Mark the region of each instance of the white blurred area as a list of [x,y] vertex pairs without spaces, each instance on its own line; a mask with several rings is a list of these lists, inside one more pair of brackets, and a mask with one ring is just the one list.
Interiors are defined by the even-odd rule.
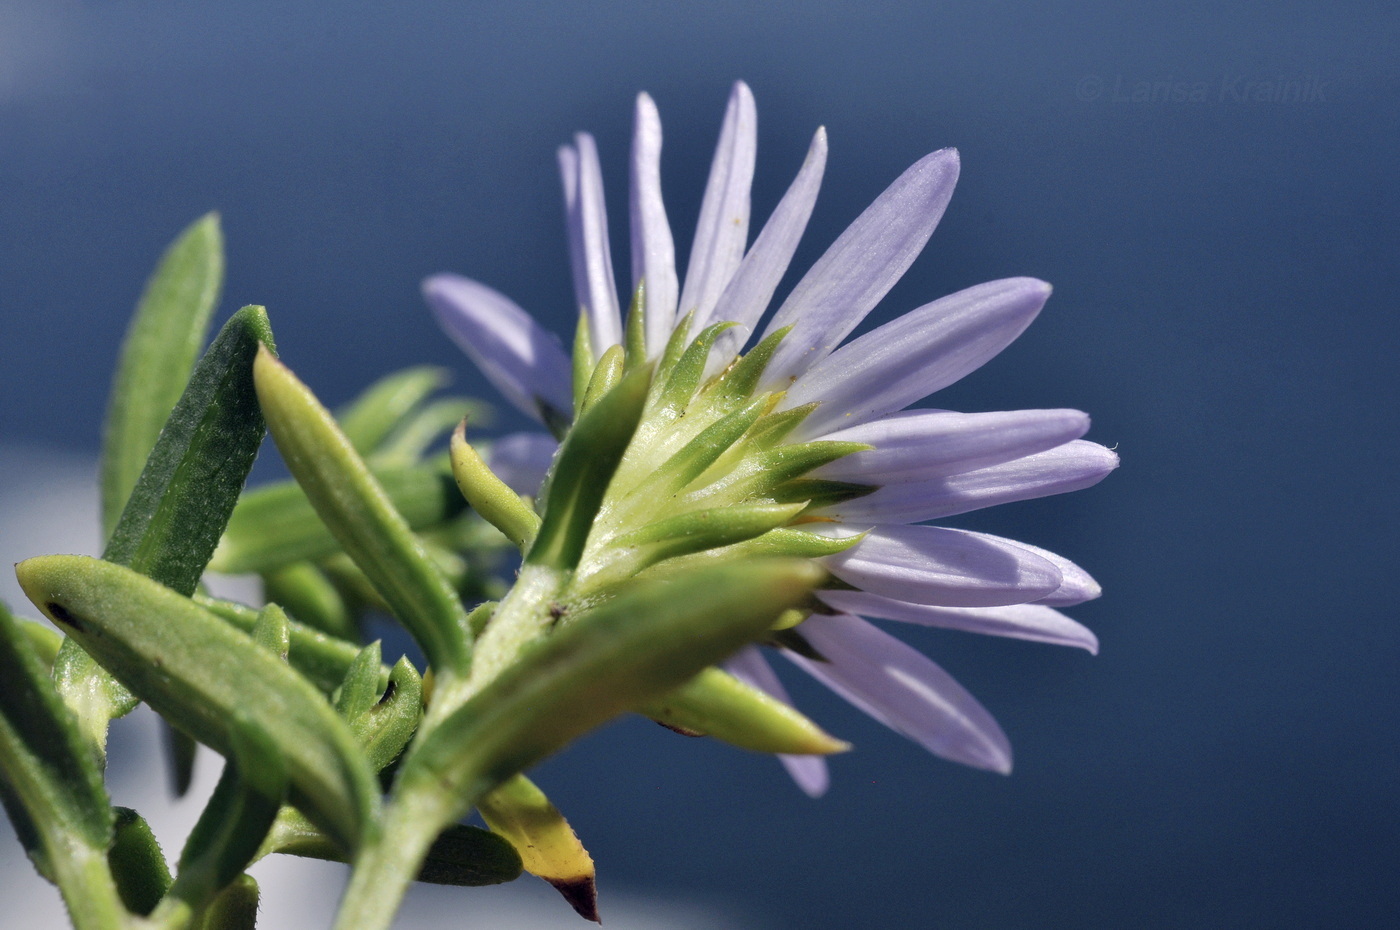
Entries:
[[[0,580],[0,597],[20,616],[35,619],[39,614],[25,599],[8,566],[32,555],[62,553],[96,554],[100,550],[94,460],[33,447],[0,447],[0,554],[6,567]],[[162,759],[157,717],[144,707],[113,724],[108,783],[115,804],[137,809],[149,821],[169,859],[174,859],[218,778],[222,760],[213,752],[201,748],[192,793],[180,802],[172,801]],[[552,888],[526,875],[512,884],[483,888],[414,887],[395,927],[405,930],[578,930],[591,925],[577,918]],[[342,865],[275,855],[252,869],[262,891],[260,930],[315,930],[328,927],[347,871]],[[599,904],[608,930],[746,930],[760,925],[716,906],[689,902],[665,902],[608,888],[604,874]],[[58,891],[35,874],[5,818],[0,818],[0,927],[59,929],[68,925]],[[226,579],[218,594],[249,599],[257,591],[230,587]]]

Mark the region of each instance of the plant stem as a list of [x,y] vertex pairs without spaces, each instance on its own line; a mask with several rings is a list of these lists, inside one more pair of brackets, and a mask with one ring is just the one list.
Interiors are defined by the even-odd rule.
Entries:
[[137,925],[138,920],[127,912],[122,902],[104,852],[79,843],[71,843],[62,853],[54,855],[51,849],[50,860],[54,876],[76,930],[123,930]]
[[447,797],[432,793],[432,782],[421,783],[399,792],[385,811],[383,828],[362,846],[354,861],[351,877],[333,930],[388,930],[409,887],[418,875],[433,841],[443,829],[477,801],[485,789],[484,781],[466,798]]

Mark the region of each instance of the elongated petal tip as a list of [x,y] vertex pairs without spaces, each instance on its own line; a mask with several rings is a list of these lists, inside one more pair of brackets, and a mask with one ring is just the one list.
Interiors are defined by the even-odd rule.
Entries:
[[452,274],[437,274],[422,281],[422,293],[439,324],[501,393],[522,411],[537,419],[546,419],[546,407],[560,414],[571,409],[570,365],[555,336],[537,325],[529,314],[504,295],[476,281]]

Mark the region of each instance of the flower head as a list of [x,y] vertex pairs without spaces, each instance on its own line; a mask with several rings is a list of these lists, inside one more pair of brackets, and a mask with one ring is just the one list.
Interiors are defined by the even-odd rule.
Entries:
[[[594,603],[639,573],[673,571],[697,561],[776,553],[816,558],[833,579],[796,623],[774,634],[770,645],[867,713],[943,757],[993,771],[1010,771],[1010,744],[990,714],[939,667],[862,616],[1097,649],[1093,634],[1055,609],[1098,597],[1099,586],[1074,563],[1036,547],[980,533],[925,525],[928,521],[998,504],[1090,487],[1118,465],[1115,453],[1084,439],[1089,417],[1073,409],[972,413],[906,408],[975,370],[1014,340],[1039,313],[1051,290],[1041,280],[1014,278],[981,284],[926,304],[847,343],[846,339],[887,293],[927,243],[948,204],[960,169],[956,151],[941,149],[913,164],[845,230],[756,333],[812,212],[826,160],[826,134],[819,128],[796,178],[753,242],[747,242],[757,120],[750,90],[740,82],[730,97],[682,283],[660,188],[661,127],[655,106],[645,93],[637,99],[630,180],[632,298],[625,317],[616,287],[597,150],[587,133],[560,150],[571,265],[581,315],[572,363],[558,341],[508,298],[476,281],[445,274],[427,279],[423,292],[441,324],[511,402],[564,437],[576,418],[632,371],[647,379],[646,403],[571,568],[570,597]],[[502,442],[494,465],[506,475],[540,475],[554,444],[537,439]],[[756,648],[750,647],[727,664],[732,675],[785,701],[781,685]],[[825,765],[818,757],[784,757],[800,786],[815,795],[826,787]],[[533,478],[522,478],[515,490],[534,494]]]

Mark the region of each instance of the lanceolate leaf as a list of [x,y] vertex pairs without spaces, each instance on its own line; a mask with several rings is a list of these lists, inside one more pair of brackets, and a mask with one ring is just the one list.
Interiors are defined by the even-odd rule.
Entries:
[[453,589],[431,561],[405,521],[330,416],[306,386],[268,352],[260,352],[254,368],[259,398],[274,438],[288,466],[323,521],[346,552],[373,583],[398,618],[416,638],[434,667],[442,671],[466,671],[471,639],[466,614]]
[[104,552],[104,559],[132,568],[187,596],[192,594],[231,515],[266,430],[253,386],[252,365],[260,346],[272,346],[272,334],[263,308],[246,306],[230,319],[201,361],[157,442]]
[[[522,858],[510,841],[495,833],[468,825],[451,824],[434,840],[416,880],[434,884],[461,886],[480,886],[511,882],[522,873]],[[348,862],[346,855],[293,809],[285,808],[280,813],[265,853],[279,853],[339,862]]]
[[494,832],[508,838],[520,853],[524,869],[550,883],[560,892],[580,916],[598,922],[595,866],[592,858],[564,817],[535,784],[522,775],[517,775],[481,799],[477,806],[484,820]]
[[292,800],[349,849],[355,846],[372,820],[379,799],[374,778],[350,731],[312,684],[276,656],[189,599],[127,569],[103,561],[77,556],[46,556],[22,562],[15,570],[27,594],[47,615],[166,719],[227,757],[236,757],[244,745],[268,743],[280,755],[290,781]]
[[126,334],[109,401],[101,467],[101,483],[104,536],[111,533],[173,407],[182,393],[205,336],[221,286],[224,268],[223,243],[217,214],[210,213],[189,226],[169,248],[148,283]]

